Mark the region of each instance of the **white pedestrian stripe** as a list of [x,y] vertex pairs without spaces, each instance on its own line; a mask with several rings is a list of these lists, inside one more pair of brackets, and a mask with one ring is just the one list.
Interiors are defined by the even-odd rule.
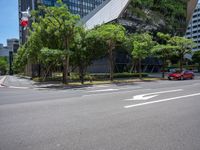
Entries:
[[191,97],[198,96],[200,96],[200,93],[196,93],[196,94],[187,95],[176,97],[164,99],[158,100],[157,101],[153,101],[142,103],[132,105],[124,106],[124,108],[131,108],[140,106],[149,105],[151,104],[165,102],[170,101],[178,99]]
[[128,101],[143,100],[147,100],[155,97],[159,95],[158,94],[168,93],[175,92],[183,91],[183,89],[177,89],[177,90],[163,91],[158,92],[150,93],[139,95],[133,96],[133,98],[129,99],[125,99]]

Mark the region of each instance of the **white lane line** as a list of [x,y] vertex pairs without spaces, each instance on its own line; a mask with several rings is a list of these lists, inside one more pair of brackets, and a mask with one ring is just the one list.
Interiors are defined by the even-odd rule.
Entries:
[[98,90],[88,91],[92,93],[95,92],[106,92],[110,91],[108,92],[113,91],[118,91],[120,89],[101,89],[103,90]]
[[196,93],[196,94],[187,95],[176,97],[164,99],[159,100],[155,101],[148,102],[136,104],[132,105],[124,106],[124,108],[131,108],[140,106],[147,105],[151,104],[164,102],[169,101],[170,101],[183,98],[192,97],[196,96],[200,96],[200,93]]

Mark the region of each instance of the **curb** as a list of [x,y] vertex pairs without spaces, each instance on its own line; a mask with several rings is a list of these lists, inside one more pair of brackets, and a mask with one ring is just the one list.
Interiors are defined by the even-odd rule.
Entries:
[[13,75],[20,78],[29,79],[27,80],[32,80],[32,77],[20,75]]
[[8,76],[4,76],[0,81],[0,86],[5,86],[4,83],[7,77]]

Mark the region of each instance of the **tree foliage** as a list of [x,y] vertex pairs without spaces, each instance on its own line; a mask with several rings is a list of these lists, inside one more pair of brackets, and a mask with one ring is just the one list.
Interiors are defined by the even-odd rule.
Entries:
[[50,73],[51,69],[57,67],[61,66],[64,55],[63,57],[63,51],[56,49],[42,48],[40,52],[40,56],[39,57],[40,61],[44,67],[43,68],[45,69],[44,78],[44,80],[49,73]]
[[0,75],[3,74],[5,74],[7,72],[8,66],[7,58],[5,57],[0,56]]
[[182,35],[184,30],[186,27],[186,19],[187,1],[185,0],[131,0],[130,4],[128,8],[128,12],[132,15],[130,16],[136,16],[141,19],[147,22],[147,23],[151,22],[161,22],[157,20],[161,20],[165,23],[163,25],[162,23],[161,31],[163,32],[167,32],[172,34],[175,35],[178,33],[180,35]]
[[193,53],[193,54],[192,58],[193,62],[198,63],[200,64],[200,50],[196,51]]
[[200,73],[200,50],[196,51],[193,53],[192,59],[194,63],[198,64],[199,68],[198,66],[198,70]]
[[183,70],[183,65],[184,57],[186,54],[190,54],[192,53],[192,49],[195,45],[195,43],[190,39],[186,39],[188,38],[175,36],[173,37],[169,40],[169,44],[170,44],[176,47],[175,49],[175,53],[179,58],[180,66],[180,70]]
[[97,35],[105,44],[107,48],[108,56],[109,54],[110,71],[110,78],[111,82],[113,80],[114,64],[113,55],[113,51],[116,47],[118,43],[123,43],[125,39],[125,28],[123,26],[115,24],[104,24],[96,29],[97,31]]
[[40,34],[43,45],[43,47],[46,47],[50,49],[48,50],[54,49],[58,49],[63,51],[63,62],[62,60],[63,66],[63,83],[67,83],[68,81],[69,67],[71,53],[71,49],[73,45],[75,38],[77,31],[78,33],[78,28],[77,24],[80,18],[76,15],[70,13],[67,6],[60,0],[58,0],[56,6],[48,7],[44,6],[40,6],[38,11],[36,11],[32,14],[36,17],[36,21],[33,25],[35,32],[39,32]]
[[165,34],[160,32],[157,33],[158,41],[159,43],[155,45],[152,49],[152,51],[153,55],[154,55],[159,58],[161,58],[162,62],[162,75],[163,79],[165,77],[165,73],[166,61],[171,58],[174,54],[174,49],[175,51],[176,47],[169,44],[167,44],[171,37],[169,34]]
[[142,78],[142,76],[141,71],[142,73],[141,65],[141,61],[151,54],[151,50],[153,46],[156,43],[154,42],[153,41],[152,36],[148,33],[143,33],[141,34],[136,34],[132,35],[132,50],[131,54],[133,58],[134,59],[138,60],[139,64],[139,70],[140,78]]

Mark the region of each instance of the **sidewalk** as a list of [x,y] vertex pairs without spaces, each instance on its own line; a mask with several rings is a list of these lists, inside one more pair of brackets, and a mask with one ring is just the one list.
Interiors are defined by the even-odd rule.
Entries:
[[36,82],[28,78],[16,76],[15,75],[13,76],[7,76],[3,83],[6,87],[14,88],[27,89],[31,89],[35,88],[40,89],[66,89],[79,88],[83,88],[88,87],[101,85],[110,84],[124,85],[133,84],[137,82],[146,82],[160,80],[157,78],[144,78],[144,80],[141,80],[137,78],[129,79],[116,79],[112,82],[108,81],[110,80],[102,81],[95,81],[91,82],[87,81],[83,86],[79,81],[75,82],[69,83],[69,85],[62,84],[61,82],[52,82],[54,81],[46,82]]
[[4,83],[7,77],[8,76],[0,76],[0,87],[6,86],[4,84]]
[[17,88],[26,89],[31,88],[29,89],[34,88],[42,88],[55,87],[59,87],[63,86],[63,84],[53,83],[42,83],[36,82],[32,80],[29,78],[21,77],[17,76],[13,75],[15,76],[7,76],[5,80],[3,82],[5,83],[3,83],[6,87]]
[[[7,87],[14,88],[27,89],[31,89],[35,88],[40,89],[65,89],[82,88],[94,86],[110,84],[123,85],[133,84],[139,82],[151,82],[159,80],[162,80],[161,76],[163,75],[160,73],[155,73],[153,74],[149,74],[149,79],[148,77],[143,80],[137,79],[139,78],[127,79],[122,78],[120,79],[115,79],[114,82],[110,82],[109,80],[103,81],[95,81],[91,82],[87,81],[83,86],[80,82],[75,82],[71,83],[68,85],[63,84],[60,82],[55,82],[52,81],[48,82],[36,82],[30,79],[31,78],[27,78],[16,76],[5,76],[1,78],[0,79],[0,86],[2,87],[6,86]],[[195,73],[195,79],[200,79],[200,73]],[[165,78],[164,80],[167,79],[167,72]]]

